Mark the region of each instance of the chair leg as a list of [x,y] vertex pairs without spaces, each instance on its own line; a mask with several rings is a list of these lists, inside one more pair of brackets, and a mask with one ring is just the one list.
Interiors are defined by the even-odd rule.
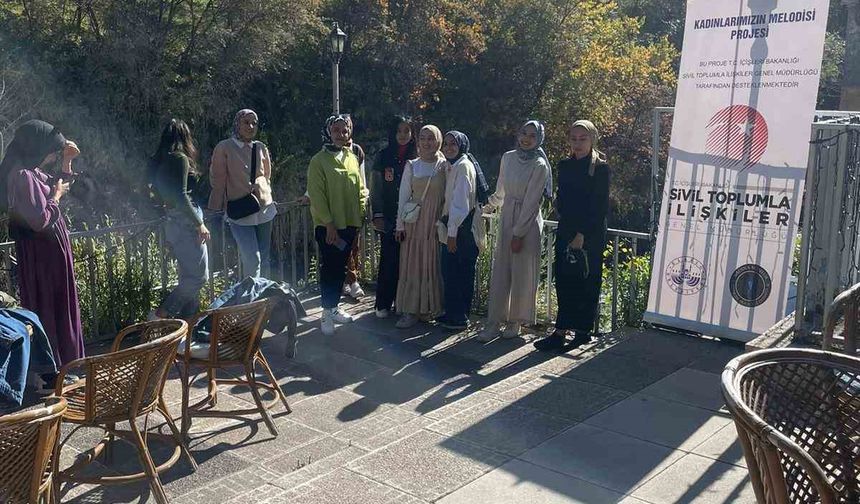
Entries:
[[167,504],[169,502],[157,472],[156,467],[151,457],[147,446],[136,424],[136,421],[133,417],[129,422],[137,445],[139,458],[144,470],[149,477],[149,483],[157,504]]
[[271,382],[271,383],[275,390],[275,392],[279,397],[284,405],[287,413],[291,413],[292,411],[289,405],[286,397],[277,381],[277,380],[268,362],[263,353],[258,351],[258,357]]
[[113,460],[113,447],[115,439],[113,432],[115,431],[116,425],[115,423],[110,423],[106,425],[107,429],[106,440],[106,444],[104,452],[104,459],[107,465],[111,464]]
[[183,439],[188,439],[188,435],[191,425],[191,417],[189,409],[190,381],[190,371],[187,365],[182,365],[180,368],[180,377],[182,392],[181,419],[181,435]]
[[58,501],[56,499],[54,479],[52,476],[51,482],[45,490],[44,494],[40,496],[40,500],[48,504],[52,504]]
[[198,468],[198,465],[189,450],[184,438],[182,436],[174,421],[170,415],[162,397],[160,397],[158,410],[164,418],[175,440],[179,446],[181,451],[185,456],[192,467],[192,471],[196,472]]
[[260,395],[255,376],[255,372],[252,363],[248,362],[245,364],[246,372],[246,376],[252,395],[263,418],[271,434],[276,437],[278,436],[278,432],[275,426],[272,418],[264,404]]
[[208,382],[208,387],[209,403],[211,407],[215,407],[217,404],[217,386],[215,370],[214,368],[210,368],[207,370]]

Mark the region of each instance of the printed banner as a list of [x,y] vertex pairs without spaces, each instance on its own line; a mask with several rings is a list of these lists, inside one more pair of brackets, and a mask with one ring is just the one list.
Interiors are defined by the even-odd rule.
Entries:
[[810,130],[816,103],[829,3],[825,0],[688,0],[685,30],[673,124],[653,267],[646,321],[746,342],[763,332],[785,316],[790,274],[808,156]]

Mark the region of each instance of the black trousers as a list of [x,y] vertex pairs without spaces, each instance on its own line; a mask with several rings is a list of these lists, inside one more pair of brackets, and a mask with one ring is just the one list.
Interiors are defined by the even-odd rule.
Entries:
[[320,260],[319,271],[319,279],[321,295],[321,306],[325,309],[336,308],[339,304],[346,275],[347,262],[352,249],[353,242],[356,238],[357,228],[353,227],[338,230],[339,237],[347,243],[342,251],[335,246],[326,243],[326,228],[318,225],[315,229],[315,238],[318,244]]
[[467,218],[468,225],[461,226],[458,231],[456,252],[452,254],[448,250],[447,245],[442,245],[440,253],[442,264],[444,280],[444,295],[445,317],[452,322],[467,322],[474,295],[475,272],[476,263],[479,252],[471,228],[471,218]]
[[395,240],[395,230],[384,233],[377,232],[380,242],[380,260],[378,269],[375,308],[377,310],[391,310],[395,300],[399,278],[400,256],[400,243]]
[[585,248],[588,255],[589,276],[585,278],[567,277],[563,274],[558,275],[565,270],[561,263],[564,259],[568,241],[564,240],[556,248],[556,255],[555,268],[556,274],[555,283],[558,305],[558,313],[556,323],[556,330],[571,330],[588,334],[593,333],[598,314],[600,294],[602,285],[602,253],[604,248],[602,244]]

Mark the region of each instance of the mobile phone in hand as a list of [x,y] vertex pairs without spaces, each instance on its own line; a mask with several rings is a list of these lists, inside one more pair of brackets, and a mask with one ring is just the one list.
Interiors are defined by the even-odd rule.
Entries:
[[341,238],[339,236],[336,241],[332,244],[341,251],[345,250],[347,246],[347,242]]
[[75,181],[75,179],[78,174],[76,173],[64,172],[60,172],[57,178],[62,181],[71,184]]

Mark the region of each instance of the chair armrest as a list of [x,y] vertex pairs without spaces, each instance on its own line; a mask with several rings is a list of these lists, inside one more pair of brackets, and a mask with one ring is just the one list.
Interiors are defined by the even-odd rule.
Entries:
[[[218,310],[214,309],[208,309],[202,311],[187,319],[188,327],[185,337],[185,342],[183,356],[184,361],[187,362],[190,360],[191,345],[193,341],[194,330],[201,321]],[[210,345],[212,340],[212,334],[210,331]]]
[[84,368],[87,362],[88,358],[84,357],[68,363],[60,369],[56,378],[55,389],[55,394],[61,398],[65,388],[64,385],[64,378],[68,375],[70,370]]

